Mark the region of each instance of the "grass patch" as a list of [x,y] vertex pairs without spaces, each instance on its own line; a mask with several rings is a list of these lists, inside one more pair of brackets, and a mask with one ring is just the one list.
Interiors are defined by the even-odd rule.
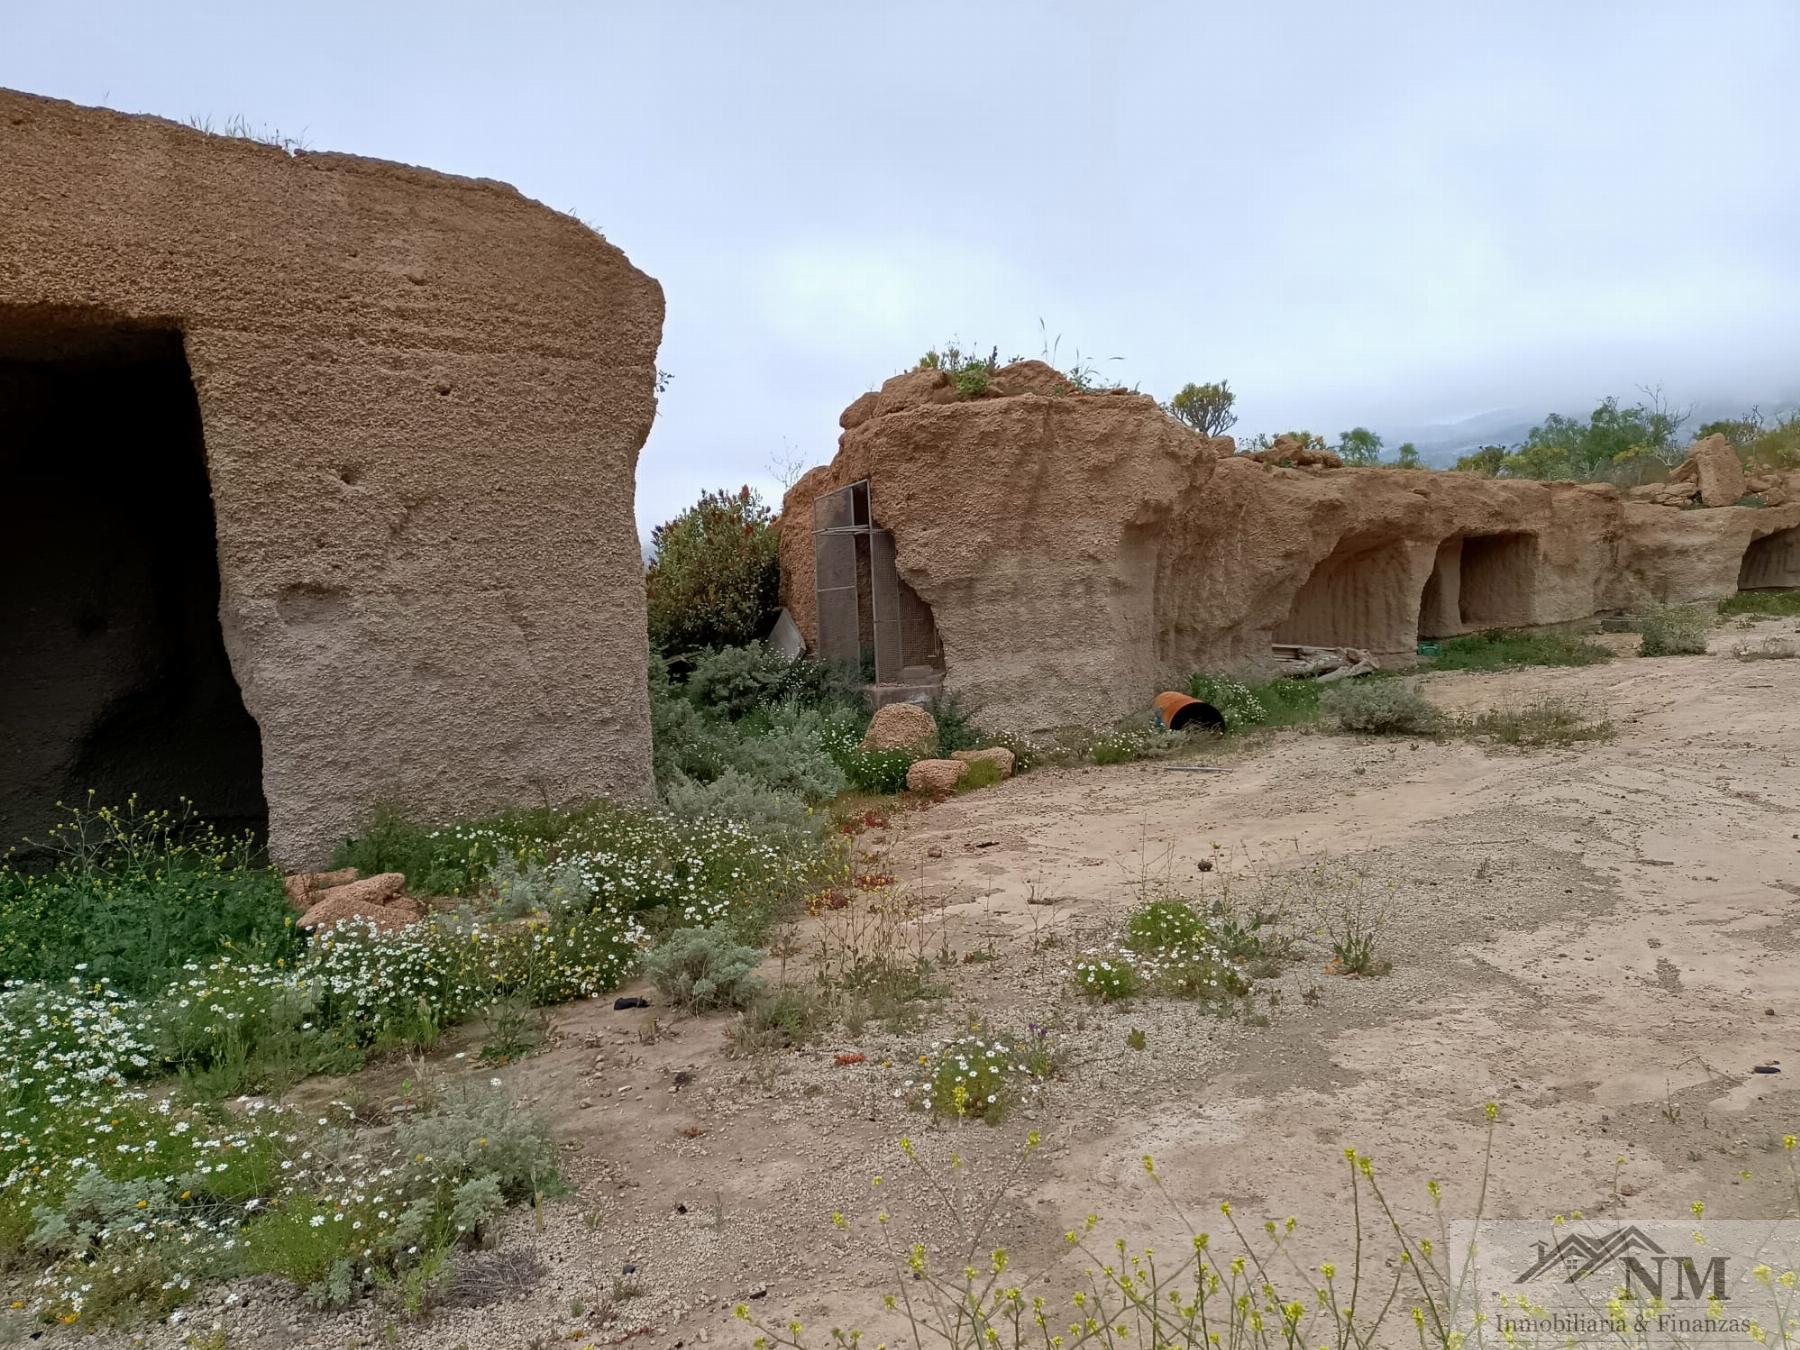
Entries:
[[1128,914],[1121,936],[1106,946],[1085,951],[1072,968],[1073,981],[1081,991],[1102,1002],[1117,1002],[1143,993],[1221,1004],[1237,1000],[1251,992],[1253,972],[1271,973],[1287,955],[1287,944],[1274,927],[1279,916],[1273,911],[1240,912],[1222,898],[1202,906],[1177,895],[1144,900]]
[[1460,734],[1513,746],[1536,747],[1606,740],[1614,737],[1616,729],[1609,719],[1592,717],[1579,705],[1555,696],[1543,696],[1524,704],[1465,715],[1457,720],[1456,729]]
[[1733,656],[1740,661],[1750,661],[1784,659],[1793,659],[1800,656],[1800,648],[1793,639],[1778,636],[1765,638],[1756,643],[1738,643],[1733,650]]
[[1607,647],[1576,635],[1564,633],[1524,633],[1497,629],[1441,641],[1439,653],[1430,664],[1433,669],[1487,671],[1523,666],[1567,667],[1592,665],[1610,660],[1613,654]]
[[1722,615],[1759,615],[1775,617],[1800,617],[1800,590],[1771,590],[1767,591],[1744,591],[1720,601],[1716,609]]
[[976,759],[968,762],[967,771],[957,785],[955,791],[960,793],[973,791],[992,786],[1002,781],[1004,775],[999,765],[990,760]]
[[1318,720],[1321,694],[1324,688],[1316,680],[1286,678],[1257,682],[1201,673],[1190,678],[1187,690],[1189,695],[1218,708],[1225,718],[1228,732],[1260,726],[1274,727],[1311,724]]

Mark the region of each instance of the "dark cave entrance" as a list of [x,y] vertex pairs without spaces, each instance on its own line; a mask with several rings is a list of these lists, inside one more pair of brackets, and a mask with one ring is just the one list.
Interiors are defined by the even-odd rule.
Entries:
[[34,312],[0,312],[0,492],[9,507],[0,545],[0,820],[8,844],[28,835],[38,840],[59,815],[56,802],[122,804],[135,793],[141,808],[172,808],[189,798],[196,815],[227,829],[265,832],[268,813],[261,785],[261,739],[230,668],[220,625],[217,542],[199,410],[180,336],[173,332],[49,320]]

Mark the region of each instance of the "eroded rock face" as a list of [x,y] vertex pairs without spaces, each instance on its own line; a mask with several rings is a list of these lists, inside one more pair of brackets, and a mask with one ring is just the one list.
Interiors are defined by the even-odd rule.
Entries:
[[[167,789],[204,797],[206,773],[225,764],[265,805],[274,856],[291,865],[317,864],[377,800],[432,819],[486,812],[527,801],[646,795],[651,790],[643,591],[632,500],[636,458],[652,420],[661,289],[600,236],[501,185],[336,154],[297,154],[172,124],[0,91],[0,418],[5,499],[43,522],[29,558],[0,553],[0,624],[9,633],[0,673],[0,814],[27,829],[50,801],[166,763],[156,731],[173,717],[221,728],[230,713],[197,704],[181,671],[217,665],[220,703],[238,706],[232,750],[168,773]],[[137,542],[113,548],[123,591],[55,587],[103,542],[79,492],[37,487],[58,457],[98,455],[124,435],[118,462],[100,460],[76,489],[120,495],[119,520],[129,526],[132,495],[159,489],[189,454],[201,465],[172,533],[197,541],[175,561],[195,578],[175,584],[151,567]],[[69,433],[70,417],[135,380],[153,362],[170,409]],[[195,639],[170,643],[160,610],[178,611]],[[133,453],[147,478],[118,493]]]
[[1029,732],[1075,723],[1097,724],[1145,706],[1156,689],[1178,685],[1194,672],[1273,673],[1273,643],[1363,647],[1388,664],[1411,661],[1418,641],[1499,627],[1527,628],[1579,622],[1600,612],[1723,597],[1740,585],[1800,585],[1800,506],[1680,510],[1622,497],[1611,485],[1486,479],[1461,473],[1336,467],[1328,456],[1298,466],[1234,453],[1231,440],[1198,437],[1142,395],[1057,392],[1034,371],[1027,392],[1009,393],[1008,368],[995,372],[986,396],[961,401],[941,371],[906,372],[850,406],[835,461],[806,475],[786,496],[781,537],[784,601],[809,640],[815,637],[811,505],[820,494],[866,479],[874,524],[894,533],[898,574],[930,610],[943,649],[947,690],[963,698],[986,727]]

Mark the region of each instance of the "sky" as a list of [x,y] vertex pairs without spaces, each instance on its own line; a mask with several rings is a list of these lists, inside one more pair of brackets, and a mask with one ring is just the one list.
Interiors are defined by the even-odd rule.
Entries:
[[710,488],[748,484],[777,495],[780,466],[828,461],[844,405],[944,342],[1094,365],[1100,374],[1165,399],[1188,380],[1228,379],[1238,395],[1239,433],[1372,427],[1394,442],[1435,425],[1483,415],[1526,421],[1659,386],[1671,400],[1719,410],[1800,399],[1800,114],[1793,101],[1800,9],[1792,0],[1657,3],[1343,4],[980,3],[972,6],[647,0],[634,4],[369,0],[281,5],[0,0],[0,84],[89,104],[280,131],[310,145],[502,180],[595,226],[665,287],[668,305],[659,365],[672,376],[639,466],[638,517],[644,535]]

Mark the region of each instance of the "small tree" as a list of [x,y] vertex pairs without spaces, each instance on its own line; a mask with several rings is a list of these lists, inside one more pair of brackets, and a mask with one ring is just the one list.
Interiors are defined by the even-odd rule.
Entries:
[[1346,465],[1371,466],[1378,464],[1383,441],[1381,437],[1364,427],[1358,427],[1342,433],[1336,451]]
[[1221,436],[1238,421],[1233,409],[1235,396],[1228,386],[1228,380],[1212,383],[1188,383],[1169,401],[1168,412],[1200,434],[1212,437]]
[[754,640],[779,603],[778,528],[770,509],[748,485],[737,492],[706,492],[696,505],[652,531],[653,558],[645,568],[650,641],[657,650],[674,653],[709,647],[737,646]]
[[1488,477],[1497,476],[1505,465],[1508,457],[1508,451],[1504,445],[1487,445],[1459,457],[1454,464],[1455,471],[1472,473]]
[[1395,463],[1400,468],[1423,468],[1423,461],[1415,445],[1410,442],[1405,442],[1398,447]]

